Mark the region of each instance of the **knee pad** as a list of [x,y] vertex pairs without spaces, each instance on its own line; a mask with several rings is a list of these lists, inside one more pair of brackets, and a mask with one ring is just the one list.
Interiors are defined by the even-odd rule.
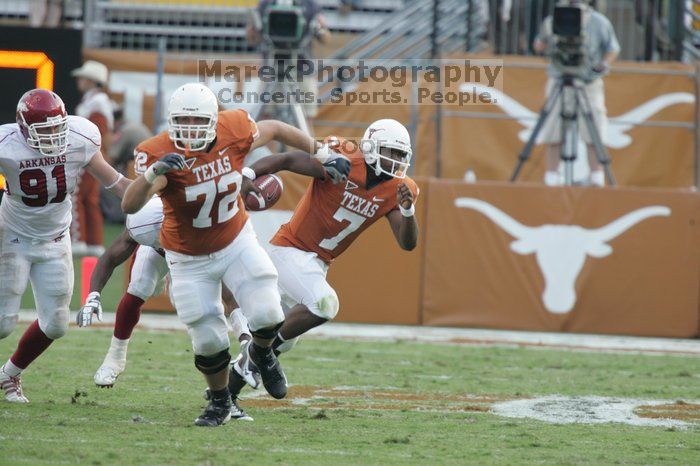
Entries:
[[311,313],[325,320],[332,320],[337,314],[339,310],[339,301],[336,292],[332,290],[320,299],[318,301],[307,306]]
[[284,320],[284,312],[282,311],[280,294],[276,287],[276,282],[272,280],[269,285],[260,287],[250,293],[245,301],[241,303],[241,307],[245,313],[250,330],[255,334],[256,330],[268,328],[280,325]]
[[151,297],[157,294],[158,282],[150,277],[132,277],[132,279],[129,283],[127,290],[128,293],[145,301]]
[[270,340],[276,337],[280,329],[284,322],[281,322],[271,327],[264,328],[250,332],[255,337],[262,338],[260,339]]
[[69,314],[68,308],[65,311],[61,310],[56,312],[48,318],[39,317],[39,326],[43,333],[49,338],[53,340],[56,340],[64,336],[68,328]]
[[18,315],[13,315],[0,316],[0,339],[4,339],[12,333],[17,324],[18,320]]
[[286,340],[278,346],[275,349],[280,353],[284,353],[289,351],[295,346],[298,341],[300,337],[297,337]]
[[188,329],[192,342],[194,353],[198,355],[209,355],[216,354],[228,349],[230,345],[228,334],[228,328],[223,314],[216,316],[210,315],[188,324]]
[[196,368],[204,374],[209,375],[215,374],[226,368],[231,360],[231,356],[228,348],[220,352],[210,356],[195,355],[194,362]]

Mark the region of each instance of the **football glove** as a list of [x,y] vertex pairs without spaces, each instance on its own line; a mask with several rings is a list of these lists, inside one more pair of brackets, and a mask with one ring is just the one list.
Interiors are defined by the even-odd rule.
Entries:
[[76,318],[76,322],[79,327],[85,327],[92,324],[93,315],[96,315],[98,321],[102,321],[102,316],[103,314],[101,302],[101,297],[99,292],[91,292],[87,297],[84,306],[79,310]]
[[339,157],[327,162],[323,163],[323,165],[327,174],[331,179],[334,184],[346,182],[350,172],[351,164],[347,158],[341,155]]
[[148,182],[152,184],[158,176],[163,175],[172,170],[182,170],[185,166],[185,160],[182,155],[175,153],[170,153],[165,155],[147,169],[144,176]]
[[313,158],[324,164],[335,159],[340,157],[344,157],[342,154],[332,148],[331,148],[330,144],[325,144],[317,150],[316,154],[313,154],[312,157]]

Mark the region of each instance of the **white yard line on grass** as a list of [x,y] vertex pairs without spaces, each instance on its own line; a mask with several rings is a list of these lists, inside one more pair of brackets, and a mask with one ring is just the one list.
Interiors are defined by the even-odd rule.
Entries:
[[[376,341],[414,341],[421,342],[495,346],[517,346],[571,350],[605,352],[626,352],[650,354],[673,354],[693,356],[700,356],[700,340],[579,334],[455,328],[384,325],[350,324],[332,322],[310,330],[308,336],[316,338],[342,339]],[[155,314],[143,313],[138,327],[155,331],[184,331],[185,327],[174,314]],[[105,313],[103,321],[96,326],[112,328],[114,321],[115,313]],[[20,321],[26,323],[33,321],[36,317],[35,311],[21,311]],[[73,313],[70,322],[76,321]]]

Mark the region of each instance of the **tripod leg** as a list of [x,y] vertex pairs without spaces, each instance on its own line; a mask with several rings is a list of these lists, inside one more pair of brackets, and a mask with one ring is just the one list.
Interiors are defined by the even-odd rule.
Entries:
[[[573,167],[575,161],[577,157],[578,145],[578,108],[575,88],[573,84],[565,84],[565,91],[573,92],[573,99],[567,99],[568,94],[564,94],[562,99],[561,126],[562,124],[561,135],[561,144],[560,157],[564,164],[564,173],[565,185],[569,186],[573,185],[574,178]],[[573,109],[567,107],[573,105]]]
[[519,156],[519,161],[510,179],[511,182],[515,182],[517,179],[524,165],[530,157],[532,151],[543,126],[559,98],[562,92],[562,85],[557,85],[553,93],[548,98],[540,112],[537,122],[527,142]]
[[616,182],[610,166],[610,158],[608,153],[603,144],[602,139],[595,124],[591,106],[587,95],[582,87],[577,87],[577,99],[583,110],[582,112],[587,129],[594,147],[595,153],[599,163],[603,166],[608,182],[611,186],[615,186]]
[[[295,100],[288,103],[290,116],[294,123],[296,127],[306,134],[311,136],[310,126],[309,128],[308,122],[303,106],[297,101]],[[293,86],[288,82],[286,90],[288,94],[286,95],[292,96],[294,91]],[[290,97],[291,100],[293,97]]]

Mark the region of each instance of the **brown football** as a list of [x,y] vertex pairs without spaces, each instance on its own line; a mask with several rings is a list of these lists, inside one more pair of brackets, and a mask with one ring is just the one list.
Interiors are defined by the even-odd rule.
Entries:
[[254,180],[253,183],[261,190],[261,195],[251,192],[246,195],[245,199],[246,209],[253,211],[261,211],[269,209],[278,201],[282,194],[283,190],[283,182],[277,175],[262,175]]

